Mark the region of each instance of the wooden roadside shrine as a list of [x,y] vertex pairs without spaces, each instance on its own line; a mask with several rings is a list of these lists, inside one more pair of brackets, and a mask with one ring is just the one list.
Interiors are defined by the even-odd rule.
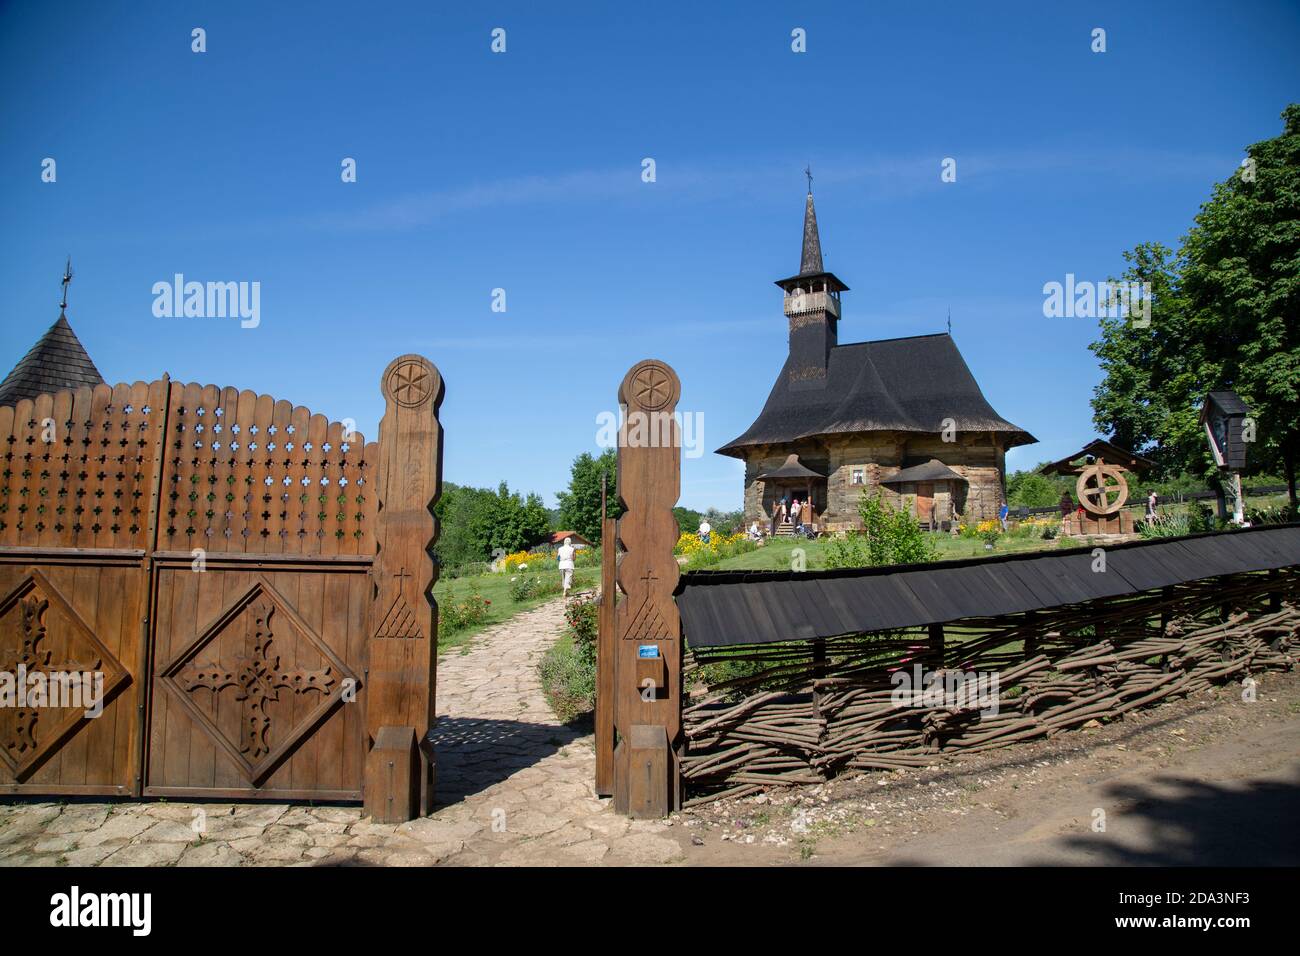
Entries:
[[429,510],[440,492],[442,377],[426,358],[407,354],[391,363],[381,382],[387,405],[377,444],[303,407],[250,391],[160,380],[47,393],[0,409],[0,672],[40,674],[40,683],[98,674],[102,712],[66,697],[0,709],[0,793],[26,794],[361,800],[378,819],[407,819],[432,805],[432,757],[425,743],[433,714],[436,609],[429,595],[437,572],[427,552],[438,531]]
[[1241,474],[1246,466],[1248,443],[1253,440],[1254,430],[1249,407],[1236,392],[1230,390],[1210,391],[1202,405],[1200,422],[1206,433],[1210,450],[1217,466],[1226,479],[1223,483],[1226,494],[1218,495],[1221,517],[1226,517],[1225,498],[1231,498],[1232,522],[1241,526],[1245,521]]

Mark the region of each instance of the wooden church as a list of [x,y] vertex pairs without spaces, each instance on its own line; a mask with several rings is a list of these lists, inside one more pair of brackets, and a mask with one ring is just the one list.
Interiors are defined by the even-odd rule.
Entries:
[[1002,418],[987,402],[949,333],[842,344],[838,340],[842,295],[849,287],[824,267],[811,188],[806,199],[800,272],[780,281],[789,331],[789,353],[758,419],[742,434],[717,451],[745,461],[744,520],[767,526],[781,498],[812,499],[814,524],[824,533],[860,526],[858,509],[863,491],[882,494],[893,507],[910,509],[923,524],[936,529],[994,518],[1005,498],[1005,454],[1007,449],[1037,441],[1029,433]]

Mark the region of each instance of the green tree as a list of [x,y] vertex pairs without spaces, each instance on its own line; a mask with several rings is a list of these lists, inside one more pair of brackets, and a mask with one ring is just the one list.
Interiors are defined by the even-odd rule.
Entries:
[[616,518],[622,513],[618,506],[616,488],[617,454],[616,449],[607,449],[598,458],[584,451],[573,462],[568,489],[556,494],[560,505],[560,524],[567,530],[574,530],[594,544],[601,543],[601,501],[602,475],[607,479],[609,515]]
[[1073,494],[1074,481],[1069,478],[1051,477],[1038,473],[1042,463],[1031,470],[1014,472],[1007,476],[1007,498],[1009,507],[1022,507],[1035,508],[1055,506],[1060,502],[1062,490],[1068,490]]
[[1291,504],[1296,505],[1296,472],[1300,457],[1300,104],[1290,104],[1283,113],[1283,135],[1248,147],[1248,158],[1238,173],[1216,186],[1211,200],[1203,206],[1185,243],[1184,285],[1192,325],[1209,356],[1218,358],[1215,386],[1233,388],[1249,405],[1258,431],[1250,452],[1252,472],[1280,465],[1287,481]]
[[445,484],[443,494],[433,511],[440,521],[440,534],[435,550],[442,564],[450,566],[492,559],[495,551],[514,552],[533,546],[551,530],[549,515],[539,495],[530,493],[525,499],[502,482],[495,491]]
[[709,523],[715,533],[724,534],[730,534],[744,529],[744,510],[724,511],[710,506],[706,511],[703,516]]
[[703,516],[700,512],[677,505],[673,510],[680,533],[695,533]]
[[1116,442],[1154,458],[1161,467],[1156,479],[1172,479],[1186,472],[1217,486],[1220,480],[1198,421],[1200,402],[1208,391],[1228,388],[1237,391],[1251,407],[1257,438],[1249,448],[1250,472],[1282,470],[1293,506],[1296,502],[1296,472],[1300,457],[1300,104],[1291,104],[1283,113],[1283,135],[1251,146],[1245,164],[1219,185],[1198,213],[1177,254],[1158,244],[1142,244],[1127,254],[1126,279],[1150,282],[1153,300],[1150,327],[1143,328],[1125,319],[1102,318],[1100,339],[1092,346],[1106,376],[1093,395],[1094,421],[1101,430],[1113,432]]

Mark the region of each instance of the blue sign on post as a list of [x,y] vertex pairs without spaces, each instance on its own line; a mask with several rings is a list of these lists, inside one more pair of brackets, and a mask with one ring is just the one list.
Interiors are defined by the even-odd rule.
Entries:
[[641,644],[638,649],[638,658],[659,658],[659,647],[655,644]]

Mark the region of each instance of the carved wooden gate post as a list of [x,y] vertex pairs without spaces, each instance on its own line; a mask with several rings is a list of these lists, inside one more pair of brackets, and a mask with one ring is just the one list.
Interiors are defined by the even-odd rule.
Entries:
[[606,477],[602,474],[602,533],[601,594],[598,621],[595,738],[596,757],[595,790],[598,796],[612,796],[614,789],[614,687],[615,609],[617,605],[616,571],[618,556],[616,519],[610,517]]
[[659,360],[644,360],[630,369],[619,388],[619,401],[626,414],[619,432],[617,491],[625,510],[617,525],[619,543],[625,551],[617,566],[617,581],[624,596],[616,610],[614,722],[618,740],[615,755],[614,805],[617,811],[641,818],[661,817],[680,806],[679,742],[681,722],[681,623],[673,595],[680,574],[673,551],[679,531],[672,511],[680,492],[680,433],[674,414],[681,386],[675,371]]
[[429,551],[439,532],[431,508],[441,494],[442,430],[437,415],[445,391],[439,370],[423,356],[408,354],[391,361],[380,380],[387,407],[379,429],[378,473],[373,476],[378,502],[373,599],[370,610],[366,724],[369,740],[364,792],[364,811],[378,822],[403,822],[432,811],[434,791],[434,759],[429,733],[434,721],[437,650],[437,608],[431,592],[438,573]]

